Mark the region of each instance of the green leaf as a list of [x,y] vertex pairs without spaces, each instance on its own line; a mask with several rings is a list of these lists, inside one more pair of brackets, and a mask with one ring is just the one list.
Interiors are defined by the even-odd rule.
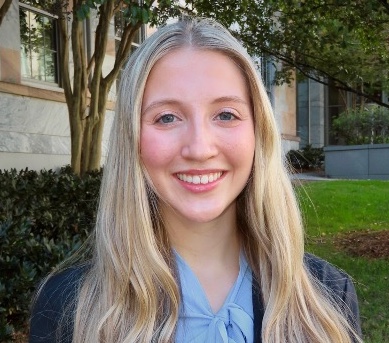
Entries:
[[90,16],[90,8],[87,4],[83,4],[77,9],[76,13],[78,21],[79,20],[84,20]]
[[142,8],[141,14],[142,16],[142,23],[144,24],[148,23],[149,19],[149,12],[146,8]]

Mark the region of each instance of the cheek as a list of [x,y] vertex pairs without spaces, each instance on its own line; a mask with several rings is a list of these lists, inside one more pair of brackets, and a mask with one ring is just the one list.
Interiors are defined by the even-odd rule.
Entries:
[[255,138],[253,130],[240,130],[230,135],[226,141],[225,139],[224,145],[229,152],[229,156],[232,161],[236,164],[247,167],[249,166],[251,168],[253,161],[255,149]]
[[165,166],[173,156],[173,147],[165,137],[161,137],[161,135],[157,132],[145,129],[141,134],[140,149],[141,159],[144,165],[151,175],[155,169]]
[[243,172],[251,172],[252,167],[254,158],[254,144],[241,144],[239,148],[235,152],[234,156],[235,160],[234,161],[236,165],[241,166]]
[[140,148],[141,152],[140,150],[141,159],[144,165],[150,174],[154,166],[159,165],[156,162],[159,156],[158,151],[158,147],[157,142],[153,137],[152,135],[148,135],[147,133],[142,133],[141,135]]

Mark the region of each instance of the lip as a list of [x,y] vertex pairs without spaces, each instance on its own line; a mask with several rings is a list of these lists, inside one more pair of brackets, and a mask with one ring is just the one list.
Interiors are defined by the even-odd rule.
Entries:
[[177,181],[186,189],[192,192],[197,193],[205,192],[213,190],[220,182],[226,175],[226,171],[218,169],[219,170],[213,169],[215,170],[187,170],[178,172],[174,174]]

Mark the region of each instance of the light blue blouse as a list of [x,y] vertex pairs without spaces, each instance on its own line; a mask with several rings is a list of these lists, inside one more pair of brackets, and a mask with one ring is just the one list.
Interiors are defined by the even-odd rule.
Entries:
[[252,274],[245,257],[241,252],[240,261],[240,270],[236,281],[229,293],[224,304],[217,313],[213,313],[205,293],[197,277],[181,256],[175,251],[183,298],[179,316],[176,334],[176,343],[253,343],[254,339],[253,334],[254,330],[252,296]]

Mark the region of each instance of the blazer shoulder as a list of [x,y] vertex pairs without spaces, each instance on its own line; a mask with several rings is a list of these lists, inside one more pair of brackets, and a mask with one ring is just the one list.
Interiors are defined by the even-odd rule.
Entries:
[[306,253],[304,257],[304,262],[310,273],[318,280],[323,284],[331,289],[337,293],[340,291],[343,291],[346,284],[351,282],[351,279],[348,274],[340,270],[328,262],[312,254]]
[[34,300],[32,306],[30,321],[29,343],[41,342],[48,343],[60,341],[63,342],[71,342],[70,338],[72,333],[73,317],[78,290],[84,275],[88,269],[88,264],[71,267],[54,274],[45,279]]
[[335,302],[338,302],[345,311],[345,315],[347,316],[350,323],[360,335],[361,333],[358,302],[356,291],[353,283],[349,275],[332,265],[328,262],[318,257],[311,254],[305,254],[304,258],[304,262],[311,275],[317,279],[320,283],[326,287],[329,292],[333,297]]
[[80,284],[85,274],[88,269],[88,265],[84,264],[84,265],[73,266],[65,269],[48,277],[44,282],[43,286],[38,294],[37,300],[38,302],[40,298],[44,298],[52,304],[56,304],[61,307],[70,300],[70,298],[75,296],[78,290]]

